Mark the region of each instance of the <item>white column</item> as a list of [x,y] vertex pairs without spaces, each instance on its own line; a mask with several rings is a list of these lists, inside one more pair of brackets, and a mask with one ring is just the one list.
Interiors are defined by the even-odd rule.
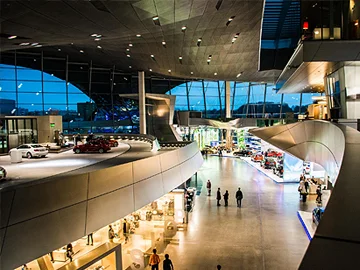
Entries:
[[231,111],[230,94],[230,83],[231,82],[227,81],[225,83],[225,108],[226,118],[230,118],[232,117],[231,115]]
[[139,125],[140,129],[140,134],[146,134],[146,116],[145,97],[145,84],[144,71],[139,71],[138,74],[138,85],[139,105],[139,115],[140,121]]

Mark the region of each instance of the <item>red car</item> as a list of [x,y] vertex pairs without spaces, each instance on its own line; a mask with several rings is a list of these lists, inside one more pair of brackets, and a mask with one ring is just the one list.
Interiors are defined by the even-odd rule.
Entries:
[[273,157],[282,156],[282,153],[275,151],[268,151],[270,152],[266,152],[266,156],[269,157]]
[[82,145],[78,145],[73,148],[73,151],[77,154],[87,152],[93,152],[104,153],[112,149],[110,147],[108,144],[98,140],[94,141],[96,140],[92,141],[89,141],[91,142]]
[[264,157],[263,155],[259,154],[255,154],[251,156],[251,160],[254,162],[259,162],[263,161]]
[[110,139],[106,139],[102,137],[98,137],[90,141],[100,141],[105,144],[109,145],[111,147],[117,147],[119,144],[117,140]]

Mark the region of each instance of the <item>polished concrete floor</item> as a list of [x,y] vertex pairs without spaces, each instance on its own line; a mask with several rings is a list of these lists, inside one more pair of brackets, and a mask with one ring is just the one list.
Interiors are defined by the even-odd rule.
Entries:
[[[180,240],[178,245],[169,244],[164,253],[169,253],[176,270],[183,269],[216,269],[216,265],[220,264],[223,270],[230,269],[297,269],[309,243],[308,239],[296,214],[297,210],[307,211],[315,207],[314,198],[310,197],[310,201],[305,204],[299,201],[298,184],[277,184],[250,165],[238,158],[228,158],[208,157],[198,175],[198,184],[203,183],[200,195],[196,197],[196,204],[193,211],[190,215],[190,220],[187,232],[180,232],[176,235]],[[227,189],[230,194],[229,207],[224,207],[223,201],[220,207],[216,206],[215,194],[219,186],[223,194]],[[238,187],[242,189],[244,196],[242,208],[236,208],[235,193]],[[212,180],[212,195],[207,197],[206,186],[207,179]]]

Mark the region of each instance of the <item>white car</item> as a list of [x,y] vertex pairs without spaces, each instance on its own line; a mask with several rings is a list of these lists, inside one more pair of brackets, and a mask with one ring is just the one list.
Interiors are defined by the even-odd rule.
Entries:
[[38,144],[22,144],[16,148],[16,150],[21,152],[22,153],[22,157],[26,157],[30,159],[30,158],[35,157],[44,157],[48,154],[48,150],[43,146]]

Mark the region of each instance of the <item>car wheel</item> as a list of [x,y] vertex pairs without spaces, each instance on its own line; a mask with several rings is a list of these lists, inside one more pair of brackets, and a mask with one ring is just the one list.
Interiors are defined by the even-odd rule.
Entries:
[[29,160],[30,159],[32,158],[32,154],[29,152],[27,152],[26,156]]
[[118,147],[118,142],[115,142],[114,145],[114,147]]
[[80,149],[76,149],[75,152],[77,154],[81,153],[81,150]]
[[44,155],[40,157],[44,158],[47,156]]
[[101,148],[97,151],[99,151],[99,153],[102,153],[100,154],[104,153],[104,149]]

